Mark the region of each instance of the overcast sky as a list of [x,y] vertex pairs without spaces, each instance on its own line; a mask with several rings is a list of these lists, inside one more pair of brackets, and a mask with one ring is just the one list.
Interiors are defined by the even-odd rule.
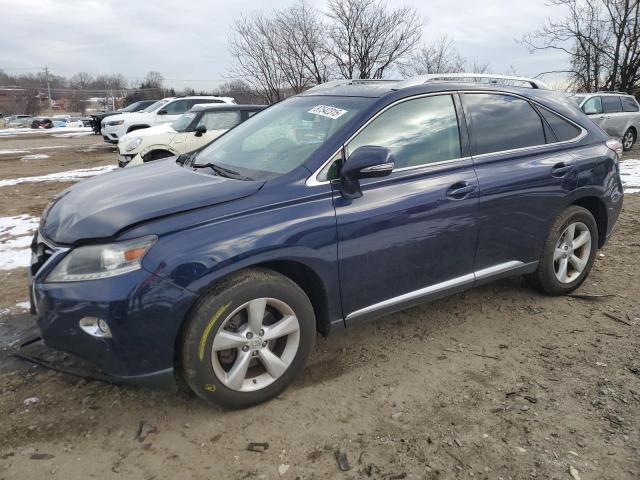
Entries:
[[[225,75],[234,60],[227,50],[227,42],[233,21],[242,14],[284,7],[292,4],[296,0],[188,0],[178,2],[174,0],[0,0],[0,68],[11,74],[33,72],[47,65],[53,73],[68,76],[79,71],[98,73],[121,73],[131,80],[140,80],[148,70],[161,71],[170,87],[212,88],[225,80]],[[490,62],[493,73],[504,73],[512,67],[521,75],[535,75],[541,72],[565,67],[566,59],[562,54],[552,52],[532,54],[513,40],[539,27],[547,17],[557,18],[564,14],[560,8],[546,6],[544,0],[388,0],[389,8],[407,4],[415,7],[424,20],[424,41],[432,40],[445,33],[453,37],[461,54],[467,58]],[[315,5],[321,10],[325,8],[325,0],[315,0]]]

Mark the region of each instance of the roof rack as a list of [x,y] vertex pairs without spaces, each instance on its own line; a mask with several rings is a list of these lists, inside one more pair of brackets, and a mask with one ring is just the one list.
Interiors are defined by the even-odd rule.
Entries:
[[370,85],[383,84],[396,83],[400,80],[373,79],[341,79],[339,80],[335,80],[323,83],[310,88],[307,92],[319,91],[336,87],[340,86],[353,85]]
[[626,92],[618,91],[606,91],[600,90],[602,91],[597,91],[592,93],[601,94],[609,94],[626,95],[628,96],[632,94],[630,94]]
[[428,74],[415,76],[398,83],[394,88],[398,89],[403,88],[420,85],[430,82],[445,81],[461,81],[461,79],[465,79],[475,83],[501,84],[505,84],[513,86],[521,86],[519,85],[512,85],[512,82],[518,82],[526,85],[530,88],[539,89],[551,89],[542,81],[534,78],[488,74],[465,73],[445,73],[441,74]]

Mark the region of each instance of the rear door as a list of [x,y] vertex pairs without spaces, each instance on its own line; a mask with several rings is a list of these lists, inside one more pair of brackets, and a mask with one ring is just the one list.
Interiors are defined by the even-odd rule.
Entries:
[[462,135],[462,144],[457,114],[460,109],[456,95],[443,94],[405,100],[390,107],[365,126],[345,147],[346,157],[361,145],[375,145],[389,148],[395,156],[395,169],[388,177],[364,180],[361,184],[363,195],[356,199],[345,199],[337,192],[334,198],[337,222],[339,271],[343,309],[347,321],[396,310],[428,297],[468,286],[473,283],[473,266],[476,246],[478,193],[476,177],[466,144],[466,129]]
[[621,138],[624,134],[627,125],[628,113],[624,113],[623,110],[620,96],[614,95],[602,95],[602,102],[604,120],[601,125],[606,132],[613,137],[617,138]]
[[554,113],[540,107],[558,131],[558,138],[551,130],[549,123],[543,119],[538,110],[524,98],[504,93],[463,93],[462,98],[466,117],[469,121],[471,149],[480,189],[478,253],[476,259],[477,280],[527,267],[537,260],[552,218],[561,206],[568,191],[575,187],[577,175],[575,159],[565,143],[580,136],[583,130]]

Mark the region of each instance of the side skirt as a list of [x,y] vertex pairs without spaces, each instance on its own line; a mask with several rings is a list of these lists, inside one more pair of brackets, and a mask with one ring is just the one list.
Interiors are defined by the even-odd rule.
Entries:
[[527,263],[516,261],[510,261],[477,271],[395,297],[376,303],[355,311],[347,315],[346,320],[347,326],[356,321],[367,320],[399,311],[430,301],[449,296],[502,278],[515,276],[536,271],[538,261]]

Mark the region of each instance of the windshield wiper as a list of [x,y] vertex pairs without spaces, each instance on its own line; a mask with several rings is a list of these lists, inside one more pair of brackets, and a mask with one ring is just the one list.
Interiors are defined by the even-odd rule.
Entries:
[[211,168],[217,175],[225,177],[230,178],[247,181],[252,181],[253,179],[249,177],[243,175],[233,170],[217,165],[213,163],[206,163],[204,164],[192,164],[191,167],[195,169],[202,168]]

